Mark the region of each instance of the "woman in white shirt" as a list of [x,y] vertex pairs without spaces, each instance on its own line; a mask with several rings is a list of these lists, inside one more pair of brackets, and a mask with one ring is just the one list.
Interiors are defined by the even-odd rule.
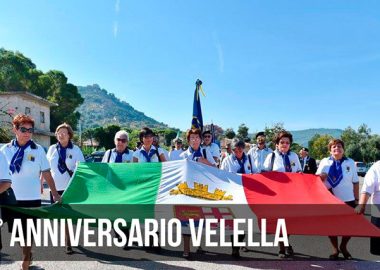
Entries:
[[132,162],[134,151],[133,151],[128,148],[129,136],[126,130],[120,130],[115,134],[114,139],[115,148],[107,150],[104,155],[102,161],[104,163],[127,163]]
[[[59,194],[62,195],[64,191],[67,187],[74,172],[79,162],[84,162],[84,157],[80,148],[72,143],[72,139],[74,135],[74,133],[70,125],[63,123],[56,128],[55,134],[58,141],[56,144],[50,146],[46,155],[50,165],[52,175],[57,189]],[[66,238],[66,254],[72,254],[73,252],[69,239],[70,238]],[[55,203],[51,194],[50,193],[51,203]]]
[[[285,172],[292,173],[301,172],[301,165],[297,154],[291,151],[290,148],[293,142],[293,137],[291,133],[287,131],[283,130],[276,134],[275,140],[276,150],[267,156],[264,163],[264,171],[270,171]],[[294,253],[292,246],[285,247],[283,242],[279,242],[280,252],[279,250],[278,256],[281,258],[286,258],[293,255]]]
[[297,154],[291,151],[290,148],[293,142],[292,134],[286,131],[281,131],[276,135],[275,140],[276,150],[272,153],[267,156],[264,163],[264,171],[290,172],[301,172],[302,170],[300,162]]
[[[202,137],[202,133],[200,129],[192,129],[188,130],[186,134],[187,141],[189,146],[187,150],[180,154],[181,159],[190,160],[204,164],[210,166],[216,167],[216,163],[211,153],[208,148],[201,146]],[[191,239],[189,234],[183,234],[184,244],[184,248],[183,257],[189,260],[190,256],[190,239]],[[200,246],[196,252],[202,252],[202,248]]]
[[[9,143],[3,146],[0,151],[2,151],[6,158],[12,175],[12,186],[17,202],[17,206],[22,207],[37,207],[41,206],[41,191],[40,178],[41,174],[48,184],[51,190],[54,201],[60,201],[60,196],[56,189],[55,184],[50,172],[50,167],[43,148],[32,140],[32,135],[34,132],[34,120],[28,115],[19,114],[13,118],[13,128],[16,138]],[[28,269],[32,259],[31,246],[22,246],[23,260],[22,265],[22,269]],[[15,213],[16,217],[21,219],[24,232],[26,228],[26,219],[33,218],[26,214],[19,213]]]
[[[245,147],[245,142],[236,138],[232,140],[231,145],[232,153],[223,160],[220,169],[230,172],[242,174],[247,174],[251,173],[250,163],[247,156],[244,151]],[[232,255],[235,259],[240,257],[239,247],[232,246]],[[240,243],[245,239],[245,234],[241,234],[238,237]],[[241,247],[244,252],[246,252],[249,250],[245,247]],[[233,235],[231,237],[231,242],[234,243]]]
[[[366,174],[364,180],[362,188],[359,203],[355,211],[359,214],[363,214],[365,210],[365,206],[371,197],[371,222],[380,229],[380,161],[373,164]],[[375,255],[380,255],[380,237],[372,237],[370,240],[370,252]]]
[[166,160],[164,153],[161,148],[156,149],[156,148],[153,144],[153,138],[154,134],[152,130],[148,127],[144,127],[140,132],[139,137],[140,141],[142,144],[141,148],[135,151],[133,155],[133,162],[141,163],[146,162],[165,162]]
[[175,148],[170,151],[169,153],[169,157],[170,161],[181,160],[180,154],[181,154],[185,151],[182,148],[183,144],[182,139],[178,138],[175,138],[173,141]]
[[[344,156],[344,142],[339,139],[331,139],[328,146],[331,156],[321,160],[316,174],[319,175],[326,186],[335,196],[351,207],[355,208],[359,197],[359,180],[356,167],[354,161]],[[332,260],[335,260],[339,258],[339,254],[341,251],[345,259],[350,260],[352,259],[352,255],[348,252],[347,247],[350,237],[343,237],[340,245],[338,249],[338,236],[330,236],[330,241],[333,248],[333,253],[328,257]]]
[[223,160],[220,169],[223,170],[235,173],[243,174],[247,174],[251,173],[251,169],[248,157],[244,152],[245,145],[244,141],[237,139],[233,139],[232,144],[231,142],[232,153]]
[[[12,213],[6,208],[1,208],[1,206],[8,205],[16,204],[16,200],[15,196],[11,187],[11,176],[9,168],[9,166],[5,157],[1,151],[0,154],[0,218],[4,221],[8,221],[6,220],[13,218],[8,214]],[[2,249],[1,230],[0,231],[0,250]],[[8,229],[11,230],[11,226],[8,226]]]

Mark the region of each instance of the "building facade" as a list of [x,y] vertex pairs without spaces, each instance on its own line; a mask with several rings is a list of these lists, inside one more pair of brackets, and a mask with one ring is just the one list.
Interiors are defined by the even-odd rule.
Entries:
[[11,115],[16,115],[20,113],[26,114],[31,116],[35,121],[35,132],[33,136],[33,140],[47,149],[51,143],[51,137],[54,136],[54,133],[50,132],[50,108],[58,105],[38,96],[28,92],[0,92],[0,109],[6,113],[0,114],[1,125],[7,125],[8,128],[11,128],[12,124],[11,123],[12,119]]

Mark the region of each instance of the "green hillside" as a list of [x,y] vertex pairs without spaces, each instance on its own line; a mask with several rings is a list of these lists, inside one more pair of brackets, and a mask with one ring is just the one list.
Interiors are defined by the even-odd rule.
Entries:
[[126,127],[135,128],[140,128],[144,126],[148,126],[152,128],[165,128],[167,125],[152,118],[147,116],[142,112],[136,110],[128,103],[119,99],[112,93],[108,93],[105,89],[102,89],[96,84],[84,87],[78,86],[79,92],[84,99],[83,104],[77,109],[81,113],[82,127],[84,129],[93,127],[104,126],[111,124],[115,124]]
[[325,134],[333,136],[335,138],[340,138],[342,134],[343,130],[339,129],[333,129],[320,128],[316,129],[308,129],[304,130],[292,131],[290,132],[292,133],[294,142],[307,147],[308,145],[309,140],[316,134],[325,135]]

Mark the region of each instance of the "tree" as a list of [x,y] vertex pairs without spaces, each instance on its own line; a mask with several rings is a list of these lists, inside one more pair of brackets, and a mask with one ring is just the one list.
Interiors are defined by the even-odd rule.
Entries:
[[236,134],[232,128],[227,128],[224,133],[225,137],[229,139],[233,139],[236,135]]
[[114,141],[114,137],[117,131],[121,130],[120,126],[115,125],[111,125],[104,128],[103,127],[99,127],[92,130],[93,137],[97,140],[99,144],[99,148],[111,149],[115,147]]
[[[224,133],[224,132],[223,128],[222,128],[216,124],[213,124],[214,132],[215,139],[220,139],[220,138]],[[208,130],[212,131],[211,124],[206,124],[204,127],[203,131]]]
[[374,158],[378,156],[377,144],[378,136],[376,135],[371,135],[371,129],[365,124],[361,124],[356,131],[353,128],[349,127],[344,130],[342,134],[342,139],[345,144],[345,155],[357,161],[361,161],[368,162],[375,161]]
[[0,47],[0,90],[5,91],[28,91],[32,83],[31,78],[31,73],[30,71],[36,68],[35,64],[28,58],[17,52],[8,51]]
[[295,143],[293,142],[291,146],[290,150],[298,154],[299,152],[302,148],[302,146],[297,143]]
[[330,154],[328,147],[329,142],[332,138],[333,137],[329,135],[325,135],[315,134],[309,142],[309,147],[310,155],[314,158],[320,160],[324,158],[329,156]]
[[366,151],[365,150],[366,155],[364,156],[365,162],[374,162],[378,160],[380,160],[380,136],[378,135],[374,135],[369,138],[367,146],[368,147]]
[[345,145],[345,156],[346,156],[354,160],[358,161],[363,160],[363,154],[362,156],[361,146],[358,144],[347,144],[349,145]]
[[58,104],[58,106],[51,109],[51,123],[50,125],[51,131],[54,131],[58,125],[64,122],[68,123],[74,128],[76,127],[80,114],[76,110],[79,105],[84,101],[75,85],[69,84],[67,79],[63,72],[59,71],[48,71],[45,75],[43,72],[36,69],[36,65],[28,58],[18,52],[8,51],[4,49],[0,49],[0,91],[27,91],[42,97],[50,101]]
[[164,145],[166,146],[170,146],[172,141],[177,135],[178,130],[176,129],[172,129],[169,128],[165,129],[154,129],[154,132],[158,134],[163,137],[164,141]]
[[245,141],[248,137],[248,132],[249,128],[243,123],[238,127],[238,129],[236,137],[238,137],[240,139]]
[[264,130],[266,137],[266,139],[268,143],[268,147],[271,147],[273,150],[275,147],[275,136],[280,132],[285,130],[283,124],[284,123],[279,122],[274,124],[270,127],[266,126]]

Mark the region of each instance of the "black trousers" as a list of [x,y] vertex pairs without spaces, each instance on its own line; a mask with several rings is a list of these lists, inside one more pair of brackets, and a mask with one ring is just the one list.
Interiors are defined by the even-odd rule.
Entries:
[[[374,255],[380,255],[380,237],[371,237],[370,240],[370,253]],[[371,219],[371,223],[380,228],[380,217],[373,217],[372,215]]]

